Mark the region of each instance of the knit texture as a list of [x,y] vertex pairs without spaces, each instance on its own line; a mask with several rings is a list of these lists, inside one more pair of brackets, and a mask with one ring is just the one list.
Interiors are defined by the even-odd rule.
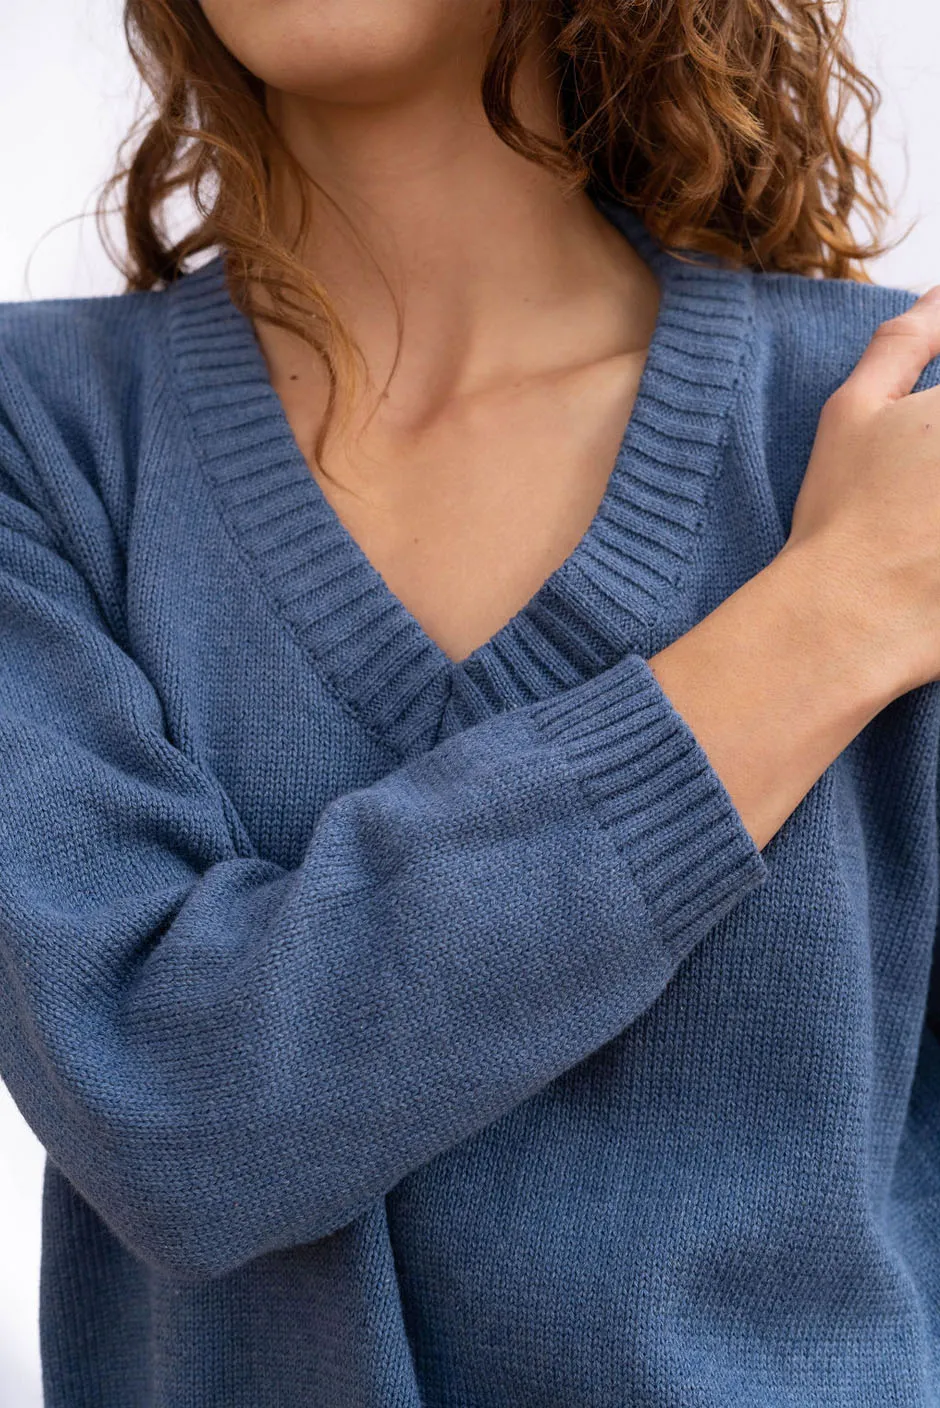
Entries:
[[40,1328],[46,1408],[934,1408],[940,1403],[940,987],[937,950],[939,684],[897,698],[836,759],[760,852],[704,751],[646,663],[773,559],[783,544],[824,401],[853,368],[877,325],[914,302],[909,291],[673,259],[625,207],[598,197],[599,208],[656,272],[662,304],[637,398],[597,514],[573,550],[514,617],[463,661],[451,661],[392,592],[325,500],[291,432],[250,322],[231,302],[219,253],[163,291],[0,305],[0,1073],[45,1150]]

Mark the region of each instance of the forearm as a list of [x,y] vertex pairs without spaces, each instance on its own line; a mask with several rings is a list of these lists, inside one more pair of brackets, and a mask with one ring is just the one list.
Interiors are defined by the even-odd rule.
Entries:
[[807,549],[783,552],[692,629],[647,662],[664,690],[697,737],[760,850],[769,842],[823,772],[870,720],[903,691],[900,670],[893,669],[887,652],[867,621],[863,602],[827,573]]

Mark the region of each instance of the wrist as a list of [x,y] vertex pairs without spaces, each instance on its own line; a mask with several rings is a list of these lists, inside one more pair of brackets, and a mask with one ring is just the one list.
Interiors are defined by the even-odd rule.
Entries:
[[814,540],[786,545],[758,576],[767,578],[785,616],[788,628],[796,632],[809,652],[822,652],[829,672],[836,668],[863,709],[867,708],[872,716],[918,683],[909,652],[905,649],[906,632],[892,626],[892,611],[879,596],[877,588],[823,544]]

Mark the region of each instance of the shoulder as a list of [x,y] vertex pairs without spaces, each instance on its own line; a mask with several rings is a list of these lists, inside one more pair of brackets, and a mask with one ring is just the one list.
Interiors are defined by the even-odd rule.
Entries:
[[[909,310],[919,295],[902,287],[843,279],[824,279],[789,273],[752,274],[751,279],[756,358],[762,375],[772,378],[781,395],[820,405],[849,376],[880,324]],[[940,383],[940,357],[928,363],[917,385],[917,391]]]
[[[759,496],[765,506],[774,502],[784,536],[813,446],[825,401],[852,373],[879,325],[909,309],[919,295],[901,287],[839,279],[820,279],[796,274],[734,273],[729,276],[742,281],[750,326],[743,350],[736,408],[729,427],[729,451],[732,461],[729,493]],[[927,363],[914,389],[921,390],[940,384],[940,357]]]
[[[762,468],[781,504],[792,503],[812,451],[822,410],[830,395],[849,378],[879,325],[909,309],[919,295],[906,289],[851,280],[814,278],[796,274],[732,274],[746,282],[749,311],[753,324],[744,354],[737,411],[732,423],[732,442],[740,459]],[[914,389],[921,390],[940,384],[940,357],[927,363]]]
[[5,487],[36,507],[54,511],[55,505],[88,490],[118,513],[128,500],[137,452],[152,399],[163,382],[163,292],[143,291],[101,296],[0,302],[0,467]]
[[54,403],[61,398],[67,401],[79,392],[94,395],[110,386],[126,384],[147,361],[163,316],[162,293],[132,292],[103,296],[0,301],[0,392],[12,398],[35,391]]

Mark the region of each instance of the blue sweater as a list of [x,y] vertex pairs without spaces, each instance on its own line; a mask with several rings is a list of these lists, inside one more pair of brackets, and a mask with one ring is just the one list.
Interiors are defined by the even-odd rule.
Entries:
[[[503,629],[457,664],[428,637],[346,531],[308,472],[248,321],[229,299],[218,255],[165,291],[1,305],[0,323],[0,1074],[46,1151],[40,1317],[46,1408],[928,1408],[940,1404],[940,987],[937,952],[940,683],[921,686],[884,708],[833,763],[760,852],[705,753],[646,663],[769,562],[783,545],[824,400],[851,371],[877,325],[914,301],[906,290],[679,263],[621,205],[598,203],[661,279],[662,306],[635,406],[598,512],[577,546]],[[940,382],[939,360],[918,385]]]

